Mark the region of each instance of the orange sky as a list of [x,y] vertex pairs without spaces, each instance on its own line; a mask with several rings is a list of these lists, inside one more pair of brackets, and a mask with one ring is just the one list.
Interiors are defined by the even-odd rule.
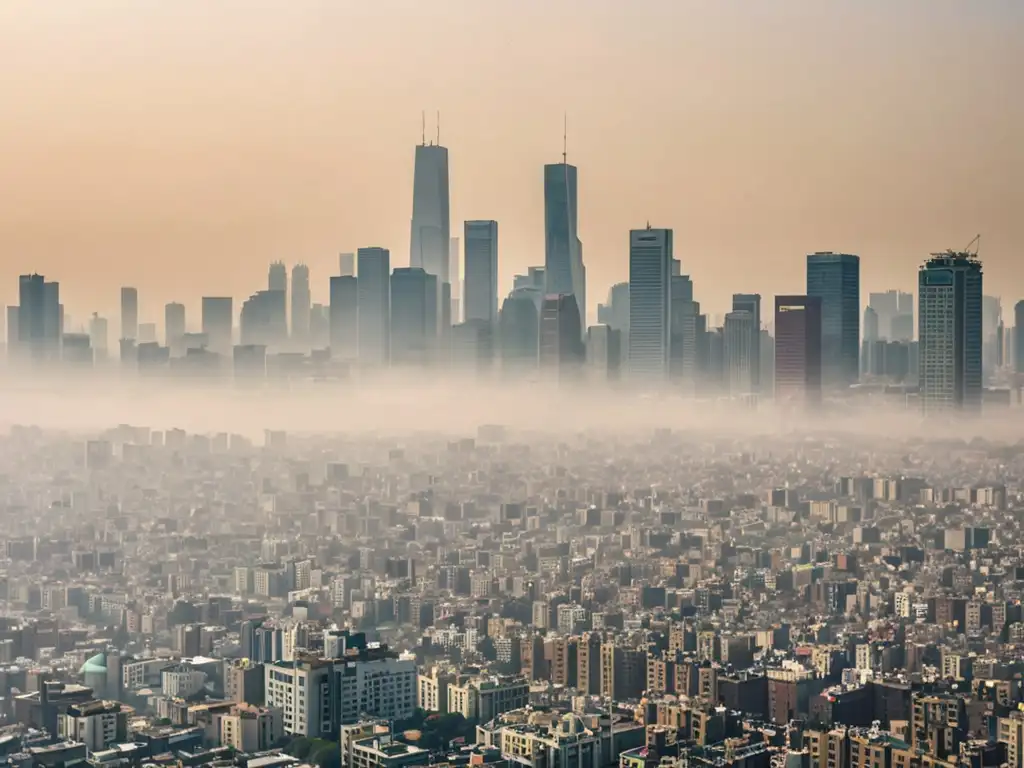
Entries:
[[501,292],[507,291],[513,273],[543,262],[542,164],[559,160],[563,112],[569,114],[569,159],[580,167],[580,226],[592,305],[627,274],[628,229],[646,223],[675,228],[676,254],[695,281],[696,296],[713,312],[722,312],[732,291],[797,292],[803,289],[803,255],[810,250],[843,250],[862,254],[863,291],[914,286],[917,265],[929,250],[963,246],[981,231],[987,292],[1002,295],[1005,307],[1024,295],[1024,2],[1014,0],[435,0],[4,0],[0,5],[0,302],[16,302],[16,275],[36,270],[61,281],[63,301],[74,318],[115,309],[120,284],[138,285],[143,321],[161,318],[165,301],[184,300],[196,324],[201,294],[244,296],[263,286],[271,259],[310,264],[316,299],[323,299],[339,253],[369,244],[391,247],[393,264],[407,264],[414,145],[419,139],[421,109],[442,111],[442,141],[451,149],[452,233],[468,218],[496,218],[500,224]]

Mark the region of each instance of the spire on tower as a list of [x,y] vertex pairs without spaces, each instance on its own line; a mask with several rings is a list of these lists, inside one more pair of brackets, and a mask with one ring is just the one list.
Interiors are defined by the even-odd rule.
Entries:
[[567,164],[567,113],[564,113],[563,118],[563,164]]

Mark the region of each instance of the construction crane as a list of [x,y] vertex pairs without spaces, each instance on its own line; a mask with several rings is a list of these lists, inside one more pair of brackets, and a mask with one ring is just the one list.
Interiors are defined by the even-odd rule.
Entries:
[[[981,234],[979,233],[973,238],[963,250],[964,254],[977,259],[979,251]],[[973,252],[971,251],[972,245],[974,248]]]

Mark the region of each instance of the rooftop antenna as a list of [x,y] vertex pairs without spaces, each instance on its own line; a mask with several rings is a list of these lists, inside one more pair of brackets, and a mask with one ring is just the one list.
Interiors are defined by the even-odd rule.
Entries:
[[567,113],[564,113],[563,118],[563,164],[567,164]]
[[425,133],[425,109],[421,113],[421,144],[426,146]]
[[440,147],[440,113],[438,109],[436,119],[436,145]]

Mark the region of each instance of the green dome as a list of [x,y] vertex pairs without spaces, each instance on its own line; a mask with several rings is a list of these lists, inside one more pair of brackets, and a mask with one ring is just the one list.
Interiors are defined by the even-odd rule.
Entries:
[[83,675],[93,673],[106,674],[107,670],[105,659],[105,654],[101,652],[88,659],[80,668],[79,673]]

